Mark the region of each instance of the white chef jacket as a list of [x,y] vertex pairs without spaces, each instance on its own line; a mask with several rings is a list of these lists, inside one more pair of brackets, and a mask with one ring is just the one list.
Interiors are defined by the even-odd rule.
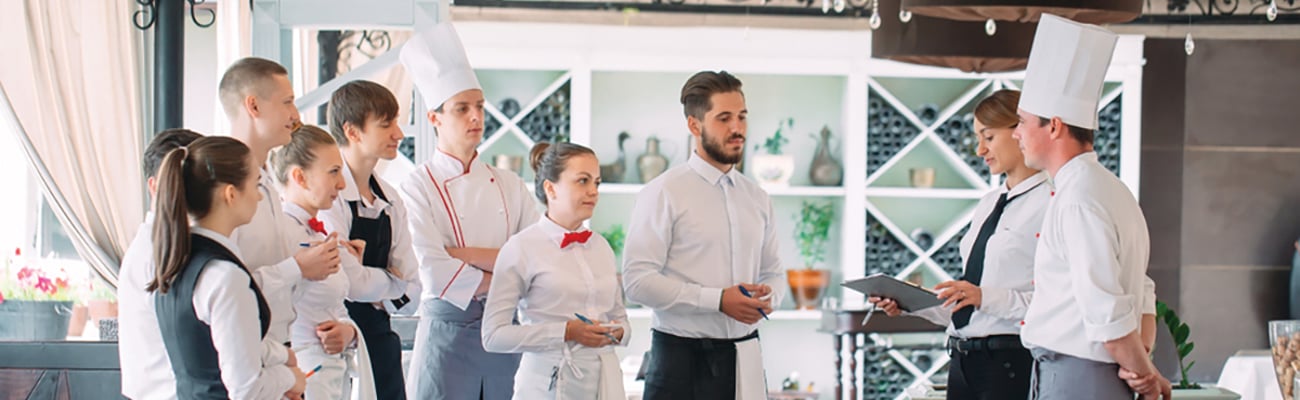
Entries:
[[1038,234],[1051,192],[1046,172],[1038,172],[1011,188],[1001,185],[983,196],[975,207],[970,227],[960,243],[961,258],[964,266],[984,224],[992,212],[1000,196],[1006,193],[1008,202],[992,236],[987,241],[981,284],[981,305],[971,315],[968,325],[958,331],[951,323],[952,309],[938,306],[917,311],[913,314],[947,327],[948,335],[961,338],[978,338],[993,335],[1020,335],[1020,323],[1032,298],[1033,288],[1033,263]]
[[283,344],[289,341],[289,326],[295,318],[291,299],[293,288],[302,278],[300,267],[293,257],[298,249],[298,244],[289,237],[288,233],[297,228],[281,209],[280,194],[269,170],[263,167],[258,185],[263,196],[251,221],[235,230],[230,238],[240,247],[241,259],[249,269],[262,290],[272,314],[267,337]]
[[155,276],[155,265],[153,258],[152,232],[154,215],[151,211],[140,225],[122,260],[119,272],[117,293],[119,305],[119,337],[118,346],[121,369],[122,395],[133,400],[163,400],[176,398],[176,381],[161,334],[156,312],[154,294],[145,290],[147,285]]
[[[196,318],[209,326],[221,369],[221,379],[231,399],[280,399],[295,383],[295,375],[285,364],[288,359],[287,351],[282,342],[274,340],[268,335],[262,338],[257,301],[246,273],[236,264],[222,260],[211,260],[200,274],[195,285],[192,302]],[[214,231],[194,226],[193,233],[212,239],[242,259],[239,249],[232,240]]]
[[430,160],[417,167],[401,185],[402,198],[410,207],[409,220],[414,250],[420,264],[419,273],[424,289],[421,299],[442,299],[463,310],[467,308],[484,275],[480,270],[447,254],[445,247],[471,247],[500,248],[508,238],[538,220],[537,204],[528,188],[516,174],[485,164],[475,156],[467,165],[450,155],[438,150]]
[[[579,371],[587,371],[582,377],[570,376],[571,369],[562,368],[563,384],[555,393],[563,393],[563,398],[594,399],[600,396],[599,386],[616,382],[601,382],[603,376],[613,376],[620,389],[622,376],[612,347],[593,348],[566,342],[564,336],[567,322],[576,318],[575,313],[608,325],[612,323],[623,328],[622,346],[629,342],[630,332],[612,249],[602,235],[594,234],[584,243],[572,243],[564,248],[559,247],[567,230],[544,216],[539,221],[508,240],[499,252],[484,313],[482,332],[483,347],[489,352],[524,353],[525,359],[541,356],[543,360],[559,360],[560,364],[572,363]],[[517,374],[515,398],[548,398],[547,383],[552,372],[549,368],[534,369],[520,368]],[[518,309],[521,323],[512,323]],[[610,355],[603,364],[601,354]],[[608,374],[597,373],[603,370],[611,370]]]
[[1076,357],[1107,363],[1116,362],[1104,347],[1104,342],[1118,339],[1139,329],[1142,314],[1154,313],[1154,284],[1146,278],[1149,256],[1149,238],[1144,216],[1136,200],[1126,186],[1098,162],[1096,153],[1088,152],[1077,156],[1062,166],[1054,178],[1055,192],[1048,204],[1035,257],[1035,284],[1033,298],[1027,311],[1022,330],[1022,340],[1028,348],[1041,348]]
[[778,305],[786,292],[785,280],[780,263],[775,227],[776,216],[773,212],[769,196],[756,182],[733,169],[724,173],[697,156],[669,170],[646,185],[638,195],[631,215],[624,253],[624,283],[628,299],[654,309],[652,328],[673,335],[691,338],[738,338],[753,332],[755,325],[742,324],[719,311],[722,289],[742,283],[766,284],[772,288],[772,305]]
[[[339,194],[331,208],[319,211],[318,216],[329,232],[337,232],[340,239],[348,240],[354,216],[348,202],[359,201],[357,212],[368,218],[376,218],[385,212],[389,217],[392,231],[388,269],[399,271],[402,277],[396,282],[389,276],[366,271],[360,274],[352,273],[348,299],[361,302],[397,299],[407,293],[413,301],[420,290],[416,261],[412,252],[410,232],[407,228],[407,211],[397,190],[381,178],[374,176],[387,200],[376,197],[374,203],[362,198],[347,160],[343,157],[342,173],[346,186]],[[383,301],[385,309],[390,312],[397,312],[391,301]],[[417,308],[419,304],[406,304],[401,311]],[[375,268],[366,268],[379,271]]]

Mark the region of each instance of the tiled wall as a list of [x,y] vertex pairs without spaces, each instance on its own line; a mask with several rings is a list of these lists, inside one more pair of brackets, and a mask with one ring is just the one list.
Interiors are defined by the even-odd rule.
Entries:
[[[1197,381],[1216,381],[1225,360],[1238,350],[1267,348],[1267,320],[1287,319],[1292,244],[1300,234],[1300,75],[1295,72],[1300,62],[1300,41],[1250,41],[1198,40],[1194,56],[1183,53],[1183,39],[1147,39],[1145,52],[1147,61],[1144,73],[1141,202],[1151,230],[1152,246],[1151,275],[1157,282],[1159,298],[1174,307],[1191,327],[1196,349],[1190,357],[1198,362],[1190,374]],[[1157,348],[1157,360],[1162,371],[1171,374],[1178,370],[1168,336],[1162,332]]]

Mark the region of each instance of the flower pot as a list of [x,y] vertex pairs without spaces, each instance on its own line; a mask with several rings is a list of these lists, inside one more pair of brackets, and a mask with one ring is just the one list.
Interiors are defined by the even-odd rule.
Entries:
[[6,299],[0,306],[0,339],[41,341],[52,340],[64,340],[67,336],[73,305],[72,301],[34,301]]
[[794,160],[792,156],[787,155],[755,154],[750,158],[750,170],[754,175],[755,179],[761,184],[765,185],[782,186],[788,185],[794,171]]
[[107,318],[116,318],[118,315],[118,304],[116,301],[108,300],[90,300],[88,303],[89,313],[90,319],[92,324],[98,325],[100,320]]
[[815,310],[821,297],[828,287],[830,280],[830,271],[826,270],[808,269],[789,269],[787,273],[788,284],[792,292],[798,310]]
[[77,337],[82,336],[87,323],[88,315],[88,310],[87,306],[80,304],[75,304],[72,309],[72,314],[69,323],[67,334],[70,337]]
[[1238,400],[1242,397],[1236,393],[1229,390],[1210,386],[1204,385],[1199,389],[1174,389],[1172,393],[1173,398],[1181,400],[1185,399],[1202,400]]

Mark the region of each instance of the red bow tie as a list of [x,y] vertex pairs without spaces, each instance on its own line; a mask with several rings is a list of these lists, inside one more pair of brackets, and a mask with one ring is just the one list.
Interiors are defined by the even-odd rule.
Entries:
[[323,222],[315,218],[311,218],[307,223],[309,227],[312,231],[322,233],[320,234],[328,235],[325,229]]
[[592,232],[588,230],[587,231],[577,232],[571,232],[565,233],[562,241],[560,247],[565,248],[569,245],[573,243],[586,243],[591,236]]

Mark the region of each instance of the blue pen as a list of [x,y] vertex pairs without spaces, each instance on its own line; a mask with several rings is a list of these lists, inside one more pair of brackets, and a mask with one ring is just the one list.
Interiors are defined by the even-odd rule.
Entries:
[[[587,324],[591,325],[595,325],[593,321],[582,315],[577,313],[573,314],[581,321]],[[606,333],[603,335],[610,339],[612,343],[617,344],[619,343],[619,340],[615,338],[612,334]]]
[[[754,298],[753,297],[750,292],[742,286],[737,286],[742,294],[743,295],[750,298]],[[758,310],[764,319],[770,320],[767,314],[760,308],[756,310]]]

